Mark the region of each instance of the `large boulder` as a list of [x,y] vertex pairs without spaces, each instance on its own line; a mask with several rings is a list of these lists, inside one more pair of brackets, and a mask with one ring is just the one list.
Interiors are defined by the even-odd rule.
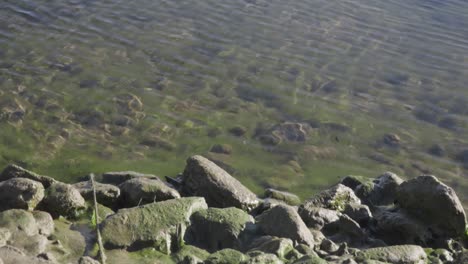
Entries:
[[[120,189],[113,185],[94,182],[94,188],[96,191],[96,196],[97,202],[106,206],[110,207],[114,207],[120,195]],[[73,184],[73,187],[77,189],[83,197],[84,199],[89,201],[93,201],[93,186],[91,181],[84,181]]]
[[420,176],[411,180],[402,183],[397,190],[397,200],[398,204],[414,217],[425,223],[440,237],[456,237],[464,234],[466,226],[466,216],[462,205],[454,190],[441,182],[435,176]]
[[194,213],[191,218],[191,225],[187,232],[186,237],[187,242],[212,252],[226,248],[229,248],[241,250],[243,243],[248,237],[248,227],[254,225],[254,218],[239,208],[230,207],[232,208],[211,208]]
[[190,222],[190,216],[196,212],[208,208],[204,199],[200,197],[190,197],[170,200],[127,209],[121,209],[115,214],[108,217],[101,223],[100,227],[104,244],[106,248],[128,248],[132,249],[137,248],[142,248],[150,246],[156,248],[162,252],[170,253],[172,248],[176,248],[182,241],[187,226]]
[[79,191],[71,185],[63,183],[56,182],[46,189],[45,196],[39,206],[40,209],[48,212],[55,218],[62,216],[74,218],[78,217],[86,208],[86,203],[84,199],[81,195]]
[[399,264],[425,264],[426,262],[427,256],[423,248],[419,246],[413,245],[401,245],[397,246],[382,247],[367,249],[357,253],[356,260],[360,263],[370,260],[380,261],[388,263]]
[[210,207],[217,207],[221,208],[232,207],[236,207],[245,210],[250,210],[256,207],[259,203],[258,197],[244,186],[236,179],[230,175],[225,171],[215,164],[202,156],[197,155],[191,157],[187,160],[187,164],[183,174],[182,191],[185,195],[200,196],[204,197]]
[[39,203],[44,197],[44,189],[43,185],[39,182],[35,181],[25,178],[12,178],[0,183],[0,201],[2,201],[0,205],[0,211],[11,209],[18,209],[33,210]]
[[45,188],[47,188],[52,184],[56,182],[56,180],[50,177],[46,176],[39,175],[31,171],[25,169],[19,166],[11,164],[6,167],[0,174],[0,181],[5,181],[9,179],[16,178],[26,178],[42,183]]
[[[57,263],[77,263],[81,257],[85,254],[86,248],[86,242],[85,237],[77,230],[77,225],[73,224],[70,222],[62,218],[54,220],[54,229],[53,234],[49,236],[50,243],[47,248],[47,254],[51,259],[55,259]],[[87,230],[82,228],[81,231]]]
[[35,256],[28,255],[27,253],[20,249],[12,246],[3,246],[5,247],[0,247],[0,263],[7,264],[55,264],[57,263],[41,258],[39,258]]
[[291,239],[297,243],[303,243],[313,247],[314,243],[314,239],[311,233],[297,212],[293,207],[285,205],[278,205],[268,210],[257,217],[257,223],[261,230],[267,235],[282,237]]
[[353,190],[348,187],[341,184],[337,184],[331,188],[321,192],[304,202],[299,208],[299,212],[309,210],[309,208],[321,207],[324,208],[338,211],[342,211],[345,209],[346,205],[352,203],[357,204],[361,203],[360,199],[355,195]]
[[403,181],[399,176],[391,172],[386,172],[376,178],[372,181],[365,182],[358,186],[355,190],[356,195],[360,198],[362,202],[371,206],[386,205],[392,204],[395,202],[397,189],[398,187]]
[[141,178],[136,178],[126,181],[119,186],[121,190],[121,196],[120,200],[122,206],[127,207],[131,207],[144,204],[167,200],[171,199],[180,198],[180,195],[177,190],[176,190],[158,178],[154,178],[150,179],[149,178],[139,177]]

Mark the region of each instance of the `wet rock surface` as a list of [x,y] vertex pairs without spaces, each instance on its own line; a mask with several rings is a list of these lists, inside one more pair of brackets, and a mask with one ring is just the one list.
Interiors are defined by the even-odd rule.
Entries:
[[337,184],[312,196],[301,204],[299,197],[291,193],[268,188],[264,194],[265,199],[260,199],[233,177],[212,162],[200,156],[192,156],[188,161],[182,177],[167,177],[168,183],[153,175],[130,172],[107,173],[96,178],[112,184],[95,182],[97,200],[109,207],[98,204],[97,218],[89,208],[93,190],[88,182],[81,182],[71,185],[40,176],[16,166],[9,166],[0,182],[3,209],[0,213],[0,263],[41,263],[56,264],[67,263],[92,264],[99,263],[94,226],[100,230],[109,263],[240,263],[244,264],[265,263],[399,263],[403,264],[448,263],[465,263],[468,258],[465,249],[468,242],[465,213],[455,192],[434,176],[421,176],[405,181],[394,173],[386,172],[373,179],[354,176],[346,176]]

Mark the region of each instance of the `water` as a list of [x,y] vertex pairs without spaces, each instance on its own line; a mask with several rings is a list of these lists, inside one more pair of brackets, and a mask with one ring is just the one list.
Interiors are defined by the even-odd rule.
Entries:
[[[467,129],[468,99],[468,2],[459,0],[395,0],[389,1],[367,0],[302,0],[294,1],[264,0],[177,0],[94,1],[90,0],[4,0],[0,4],[0,166],[13,162],[69,182],[91,171],[98,173],[108,170],[129,169],[161,175],[175,175],[183,170],[185,158],[193,154],[202,154],[210,157],[259,194],[266,185],[293,191],[305,197],[349,174],[375,176],[390,169],[407,179],[425,173],[434,174],[455,188],[464,201],[468,201],[467,156],[461,155],[468,147]],[[226,144],[230,154],[208,152],[214,144]],[[385,143],[384,135],[397,134],[401,141],[396,145]]]

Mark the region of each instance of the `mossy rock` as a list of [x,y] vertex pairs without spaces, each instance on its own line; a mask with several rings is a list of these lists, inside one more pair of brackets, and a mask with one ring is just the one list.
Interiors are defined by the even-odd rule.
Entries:
[[426,262],[427,257],[426,253],[422,247],[414,245],[400,245],[398,246],[393,246],[374,248],[367,249],[357,253],[356,259],[358,262],[362,262],[366,260],[373,260],[377,261],[388,262],[398,264],[422,264]]
[[179,262],[177,262],[169,256],[154,249],[148,249],[150,248],[132,252],[119,249],[111,250],[106,250],[107,263],[118,264],[134,264],[132,263],[139,264],[175,264]]
[[47,252],[53,256],[57,261],[59,263],[77,263],[79,259],[85,252],[86,244],[85,239],[81,233],[77,231],[71,229],[71,223],[62,218],[54,220],[54,224],[55,226],[53,235],[48,238],[53,242],[48,245]]
[[189,245],[184,245],[178,252],[173,254],[172,256],[174,260],[178,263],[202,263],[209,257],[210,253],[200,248]]
[[206,259],[205,264],[237,264],[242,263],[248,260],[250,258],[249,257],[238,251],[231,249],[223,249],[212,254]]
[[293,264],[326,264],[329,263],[325,260],[320,258],[320,257],[313,255],[307,255],[293,262]]
[[278,200],[283,201],[289,205],[295,206],[300,204],[301,202],[300,198],[297,195],[290,193],[269,188],[265,190],[265,197],[272,198]]

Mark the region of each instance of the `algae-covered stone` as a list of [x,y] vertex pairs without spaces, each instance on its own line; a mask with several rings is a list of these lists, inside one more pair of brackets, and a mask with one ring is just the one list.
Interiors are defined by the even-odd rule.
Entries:
[[397,264],[424,264],[427,258],[427,256],[423,248],[419,246],[413,245],[401,245],[397,246],[382,247],[367,249],[357,253],[356,259],[358,262],[363,261],[367,259],[380,261],[392,263]]
[[226,248],[241,249],[243,240],[245,236],[246,229],[249,225],[253,225],[254,221],[253,217],[238,208],[230,207],[232,208],[211,208],[194,213],[191,218],[192,223],[187,233],[187,242],[208,250],[208,251],[212,252]]
[[73,230],[72,223],[69,222],[62,218],[54,220],[54,224],[55,228],[53,234],[48,238],[52,241],[47,247],[47,252],[56,259],[57,263],[77,263],[80,258],[85,252],[86,244],[84,236],[80,232]]
[[268,236],[264,236],[254,240],[250,246],[249,251],[259,251],[274,254],[280,258],[284,260],[290,252],[294,250],[293,242],[291,239],[275,237]]
[[456,237],[464,234],[466,226],[466,216],[462,205],[454,190],[441,182],[435,176],[420,176],[416,178],[405,182],[400,185],[397,191],[397,200],[400,206],[408,211],[408,213],[425,223],[429,225],[442,237]]
[[200,248],[189,245],[184,245],[178,252],[172,255],[173,259],[178,263],[187,264],[195,264],[202,263],[207,259],[210,254],[210,253]]
[[84,256],[79,259],[78,264],[100,264],[100,262],[88,256]]
[[254,208],[259,204],[259,200],[251,191],[241,184],[238,180],[234,178],[214,163],[203,157],[197,155],[191,157],[187,160],[187,164],[183,174],[182,190],[185,195],[201,196],[205,198],[209,206],[222,208],[231,207],[236,207],[245,210],[250,210]]
[[333,210],[342,211],[345,209],[346,205],[352,203],[356,204],[360,204],[361,202],[358,197],[357,198],[352,189],[341,184],[338,184],[327,190],[323,191],[304,202],[299,208],[299,213],[303,210],[307,210],[312,207],[320,207]]
[[121,209],[115,214],[110,216],[101,223],[100,227],[104,245],[108,248],[133,248],[154,247],[163,252],[170,253],[172,248],[177,246],[184,235],[186,227],[192,214],[200,210],[207,209],[206,201],[200,197],[190,197],[170,200],[127,209]]
[[293,262],[293,264],[327,264],[329,263],[325,260],[315,255],[307,255]]
[[250,258],[237,250],[229,249],[223,249],[212,254],[206,259],[204,263],[207,264],[233,264],[242,263],[248,260]]
[[261,251],[253,251],[246,253],[249,257],[249,259],[242,263],[245,264],[282,264],[285,263],[276,256],[276,255],[269,253],[265,253]]
[[25,178],[12,178],[7,180],[0,183],[0,211],[11,209],[20,209],[33,210],[39,203],[44,197],[44,189],[43,185],[39,182]]
[[26,178],[42,183],[42,185],[46,188],[47,188],[51,185],[56,182],[56,180],[50,177],[40,175],[16,165],[10,164],[12,165],[9,165],[1,172],[0,177],[0,181],[5,181],[9,179],[16,178]]
[[[96,196],[97,202],[106,206],[113,207],[117,201],[120,195],[120,189],[113,185],[94,182],[94,188],[96,192]],[[93,186],[91,181],[84,181],[72,185],[78,190],[85,200],[89,201],[93,201]]]
[[292,240],[297,243],[304,243],[310,246],[314,246],[314,240],[312,235],[303,221],[295,209],[292,207],[284,205],[279,205],[272,208],[257,217],[257,222],[260,228],[264,233],[268,235],[281,237],[293,239]]
[[297,195],[290,193],[269,188],[265,190],[265,196],[269,198],[273,198],[274,199],[283,201],[289,205],[295,206],[300,204],[301,203],[300,199]]
[[177,262],[176,262],[169,256],[163,253],[151,248],[147,248],[141,250],[128,252],[130,251],[120,249],[108,250],[105,251],[107,259],[105,263],[114,264],[177,264],[182,264]]
[[176,190],[158,178],[154,178],[150,179],[142,177],[143,178],[136,178],[126,181],[119,186],[122,192],[120,200],[122,205],[126,207],[131,207],[144,204],[167,200],[171,199],[180,198],[180,195],[177,190]]
[[53,184],[48,188],[46,190],[45,196],[39,206],[40,209],[48,212],[55,218],[62,216],[73,218],[78,216],[83,213],[86,207],[86,203],[84,199],[81,195],[78,190],[71,185],[57,182]]

